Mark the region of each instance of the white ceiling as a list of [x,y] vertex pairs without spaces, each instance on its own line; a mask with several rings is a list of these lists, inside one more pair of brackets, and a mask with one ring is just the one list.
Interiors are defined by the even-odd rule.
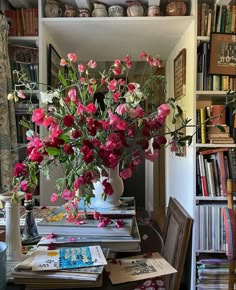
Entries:
[[119,58],[123,59],[127,54],[131,54],[133,60],[140,60],[139,55],[143,50],[152,55],[159,55],[163,60],[167,59],[170,53],[185,31],[193,20],[192,16],[183,17],[122,17],[99,17],[77,18],[43,18],[43,24],[50,35],[65,54],[72,52],[76,53],[79,57],[81,61],[93,59],[97,61],[111,61],[115,58]]

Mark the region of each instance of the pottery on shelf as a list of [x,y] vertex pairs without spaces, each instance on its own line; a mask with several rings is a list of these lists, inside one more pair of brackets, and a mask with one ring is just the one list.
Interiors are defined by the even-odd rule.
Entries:
[[44,8],[46,18],[47,17],[61,17],[63,13],[62,8],[61,8],[59,3],[55,0],[47,0]]
[[101,3],[94,3],[94,10],[92,12],[92,16],[95,17],[107,17],[108,15],[108,13],[105,5]]
[[148,16],[151,17],[155,16],[159,16],[161,15],[160,8],[160,7],[156,5],[151,5],[153,6],[149,6],[148,9]]
[[108,9],[108,13],[109,17],[123,17],[124,15],[124,8],[122,6],[116,5],[112,5],[114,6],[110,6]]
[[76,17],[77,15],[77,13],[74,7],[70,5],[65,4],[65,9],[64,16],[67,17]]
[[128,4],[127,12],[127,16],[130,17],[134,17],[145,16],[147,11],[146,6],[144,6],[141,2],[137,1],[129,1],[125,2]]
[[184,1],[176,0],[174,1],[169,1],[166,7],[166,15],[169,16],[185,16],[187,12],[187,5]]
[[90,14],[89,10],[84,8],[80,8],[78,11],[78,16],[81,17],[89,17],[90,15]]

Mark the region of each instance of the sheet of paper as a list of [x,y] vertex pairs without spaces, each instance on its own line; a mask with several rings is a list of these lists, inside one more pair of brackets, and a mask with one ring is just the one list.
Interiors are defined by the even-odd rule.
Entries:
[[109,277],[112,283],[112,284],[116,284],[128,282],[150,278],[170,274],[177,272],[158,252],[154,252],[151,256],[145,257],[145,255],[134,256],[132,257],[108,261],[108,263],[105,267],[106,271],[109,273]]

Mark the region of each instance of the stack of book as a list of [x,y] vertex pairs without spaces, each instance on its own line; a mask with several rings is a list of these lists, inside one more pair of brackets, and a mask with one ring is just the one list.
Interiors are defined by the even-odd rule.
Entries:
[[47,247],[38,247],[36,250],[28,252],[24,259],[18,264],[12,272],[15,284],[24,284],[26,289],[52,289],[85,288],[98,287],[102,286],[102,281],[103,279],[102,274],[104,267],[107,263],[106,257],[107,257],[109,250],[107,249],[103,249],[99,246],[88,246],[84,247],[71,248],[69,247],[52,250],[48,250]]
[[[197,288],[199,290],[208,289],[206,290],[212,289],[216,290],[214,289],[228,290],[228,282],[229,264],[228,260],[219,258],[219,259],[215,258],[212,258],[208,259],[204,259],[200,260],[197,264],[197,278],[198,276],[197,285],[196,284]],[[236,284],[233,286],[236,287]]]
[[[136,218],[136,210],[134,197],[125,197],[121,198],[121,206],[113,208],[95,208],[93,205],[94,200],[92,198],[91,206],[86,208],[80,203],[79,213],[83,216],[86,211],[86,218],[81,218],[81,222],[73,223],[68,222],[65,215],[65,211],[63,206],[54,209],[48,217],[37,223],[38,231],[42,238],[38,245],[48,245],[52,243],[57,245],[58,247],[66,245],[72,246],[91,245],[98,244],[103,247],[109,248],[111,253],[124,252],[139,252],[141,240]],[[108,217],[111,221],[111,223],[103,227],[98,227],[99,222],[92,217],[95,211],[100,213],[104,217]],[[124,225],[118,228],[116,226],[116,221],[121,219]],[[56,234],[50,240],[47,235]]]

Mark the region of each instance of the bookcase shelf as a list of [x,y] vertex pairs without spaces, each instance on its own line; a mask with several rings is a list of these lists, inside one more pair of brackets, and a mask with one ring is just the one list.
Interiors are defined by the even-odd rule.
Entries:
[[[235,151],[234,119],[229,117],[231,110],[227,110],[224,123],[228,128],[224,135],[226,139],[230,136],[234,139],[234,144],[214,144],[204,143],[215,138],[220,136],[215,131],[205,125],[201,127],[204,138],[202,139],[197,135],[194,146],[196,157],[196,162],[193,169],[196,174],[195,185],[195,225],[194,229],[195,251],[195,262],[206,257],[213,258],[223,254],[221,257],[226,258],[225,253],[225,237],[222,212],[222,208],[227,205],[226,188],[223,181],[230,177],[233,178],[236,164],[233,160],[236,158]],[[225,18],[221,14],[223,10],[234,13],[232,7],[236,2],[209,0],[197,0],[197,13],[196,22],[197,26],[196,45],[196,59],[197,63],[196,70],[196,86],[195,93],[196,123],[201,124],[204,117],[203,109],[205,112],[205,122],[212,114],[211,108],[215,105],[224,105],[228,90],[234,91],[236,83],[235,77],[224,75],[213,75],[209,74],[210,51],[210,36],[212,32],[229,33],[228,29],[235,29],[234,22],[229,26],[230,15],[226,26]],[[195,275],[195,287],[200,283],[204,283],[213,289],[210,281],[205,278],[201,280],[199,276],[198,268],[196,266]],[[225,152],[215,153],[221,148],[227,148]],[[203,195],[209,194],[210,196],[198,196],[200,187]],[[205,167],[205,177],[203,177],[201,167]],[[205,178],[206,183],[201,180]],[[206,150],[205,154],[201,151]],[[199,179],[199,171],[201,173]],[[203,183],[205,184],[203,189]]]

